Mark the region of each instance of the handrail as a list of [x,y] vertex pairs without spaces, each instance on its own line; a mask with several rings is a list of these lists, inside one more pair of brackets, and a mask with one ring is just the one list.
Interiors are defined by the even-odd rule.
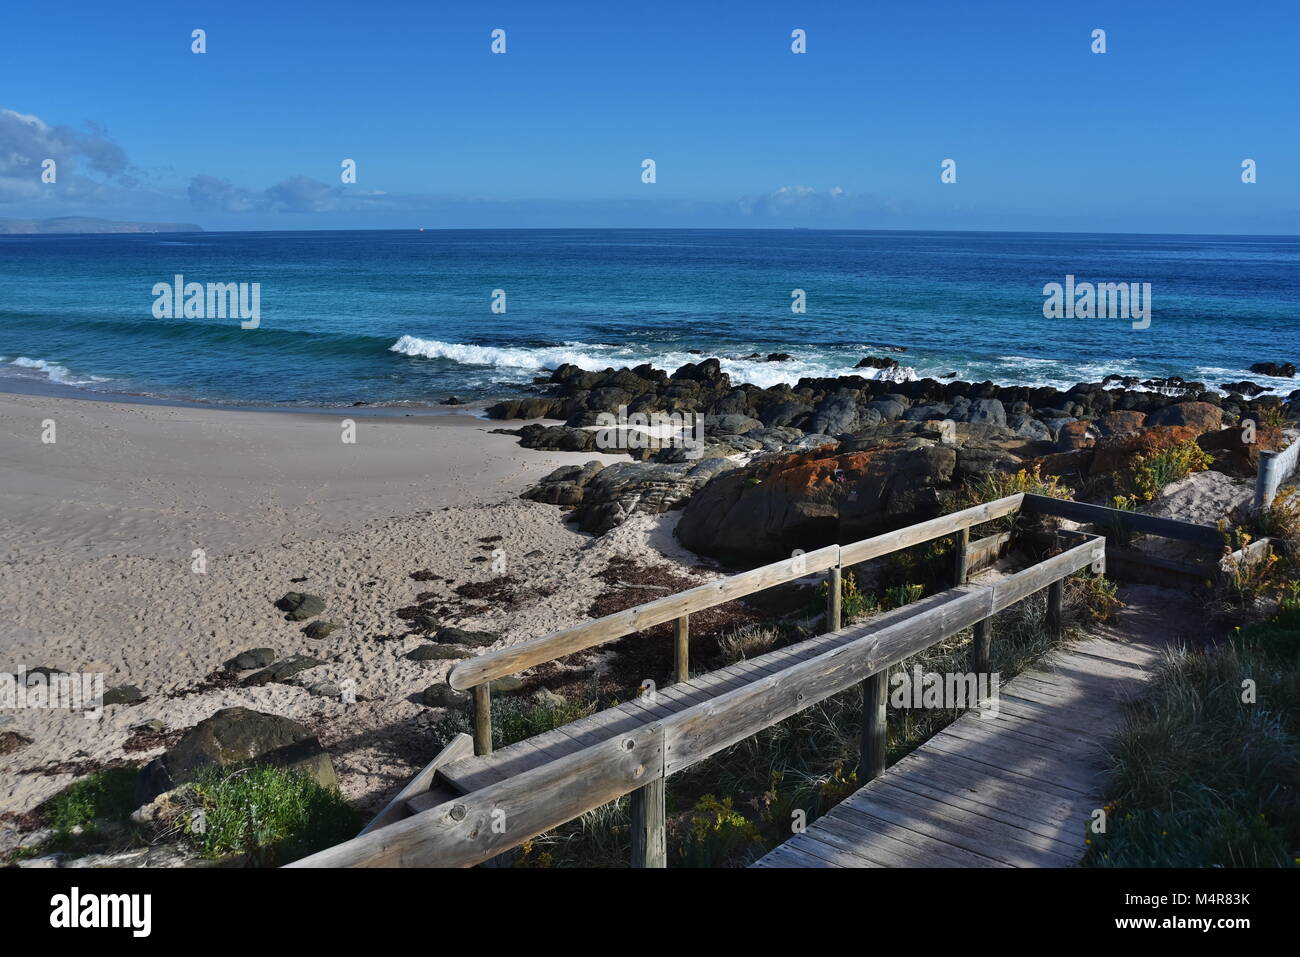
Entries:
[[[292,863],[289,867],[376,866],[468,866],[485,861],[603,804],[635,791],[644,795],[654,783],[860,682],[883,682],[890,666],[989,618],[994,612],[1046,587],[1059,591],[1065,576],[1105,561],[1105,538],[1091,535],[1084,542],[992,585],[979,586],[918,615],[873,629],[869,623],[850,628],[848,642],[649,724],[615,736]],[[867,714],[866,733],[883,737],[884,721]]]
[[764,589],[834,567],[838,563],[839,546],[833,545],[699,586],[590,621],[556,631],[536,639],[459,662],[449,675],[449,683],[454,689],[463,690],[633,633]]
[[844,546],[832,545],[693,588],[509,647],[458,662],[447,681],[453,689],[462,691],[657,625],[817,572],[846,567],[1005,516],[1017,510],[1025,496],[1019,493]]
[[1030,512],[1050,515],[1084,523],[1089,523],[1189,542],[1220,550],[1225,542],[1222,532],[1214,527],[1114,508],[1026,493],[1023,502],[1023,510]]
[[1010,514],[1020,509],[1025,493],[1016,493],[994,501],[974,506],[920,523],[869,538],[841,547],[841,566],[853,565],[960,531]]

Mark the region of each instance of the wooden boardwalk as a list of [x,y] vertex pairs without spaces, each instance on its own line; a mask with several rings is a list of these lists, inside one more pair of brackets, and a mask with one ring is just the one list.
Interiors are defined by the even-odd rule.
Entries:
[[1085,852],[1085,831],[1094,810],[1102,805],[1103,766],[1100,746],[1121,722],[1124,701],[1140,691],[1161,656],[1158,646],[1092,637],[1055,652],[999,689],[998,714],[986,718],[970,711],[754,865],[761,867],[1060,867],[1075,865]]

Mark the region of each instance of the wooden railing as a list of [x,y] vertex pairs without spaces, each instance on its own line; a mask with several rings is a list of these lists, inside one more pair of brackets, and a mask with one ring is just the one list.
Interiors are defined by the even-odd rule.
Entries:
[[969,568],[1006,543],[1006,536],[992,536],[973,544],[969,540],[969,528],[1012,514],[1020,508],[1025,495],[1016,494],[843,546],[832,545],[697,587],[458,663],[447,679],[453,689],[473,692],[475,754],[491,754],[492,743],[490,682],[669,621],[674,623],[675,681],[689,679],[689,616],[693,613],[820,572],[827,572],[827,631],[838,631],[842,623],[840,604],[842,571],[847,567],[952,534],[956,538],[954,581],[965,582]]
[[[859,683],[864,687],[863,757],[860,784],[885,770],[885,684],[889,667],[963,630],[988,622],[992,615],[1045,588],[1049,589],[1049,614],[1052,627],[1059,629],[1062,579],[1084,568],[1103,569],[1106,541],[1100,536],[1066,532],[1063,539],[1079,543],[993,584],[969,588],[915,615],[882,625],[868,622],[840,630],[844,640],[827,650],[687,708],[392,823],[290,865],[294,867],[367,866],[469,866],[486,861],[542,833],[627,794],[657,790],[662,811],[662,780],[760,731]],[[949,516],[894,534],[911,545],[970,529],[970,525],[1008,514],[1015,509],[992,503]],[[874,545],[857,554],[878,554]]]

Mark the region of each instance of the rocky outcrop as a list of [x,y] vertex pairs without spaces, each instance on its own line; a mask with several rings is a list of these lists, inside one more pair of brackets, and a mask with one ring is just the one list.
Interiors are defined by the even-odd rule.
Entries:
[[[915,432],[851,441],[803,453],[768,457],[716,477],[689,500],[676,529],[682,543],[696,552],[748,562],[788,557],[795,547],[808,550],[838,541],[851,541],[935,516],[962,480],[993,470],[1018,468],[1021,459],[994,440],[966,435],[955,446],[942,443],[937,433],[917,427]],[[1002,442],[1012,444],[1011,434],[997,429]]]
[[257,763],[298,770],[326,787],[337,788],[337,778],[328,754],[314,734],[301,724],[288,718],[240,707],[221,709],[194,727],[172,748],[142,768],[137,777],[135,798],[137,806],[150,803],[159,795],[193,779],[201,770]]
[[615,527],[637,512],[657,514],[679,507],[716,475],[737,467],[737,463],[724,458],[713,457],[694,462],[668,463],[622,463],[601,467],[600,463],[558,469],[524,492],[523,497],[531,500],[567,505],[572,509],[574,521],[585,531],[601,534]]
[[1207,432],[1220,430],[1223,422],[1223,411],[1218,406],[1199,401],[1190,401],[1171,404],[1151,414],[1146,421],[1149,426],[1179,426],[1193,429],[1197,435]]
[[1248,369],[1254,373],[1276,377],[1293,378],[1296,374],[1296,366],[1292,363],[1261,362],[1253,364]]
[[[1189,436],[1211,435],[1269,406],[1298,411],[1300,399],[1211,392],[1204,383],[1173,377],[1146,380],[1116,375],[1065,390],[929,379],[894,382],[896,360],[867,357],[860,367],[883,373],[878,377],[805,378],[767,388],[732,384],[716,359],[706,358],[669,373],[647,366],[593,373],[562,365],[540,384],[550,394],[543,398],[498,403],[487,411],[497,418],[547,413],[564,424],[532,424],[517,432],[525,446],[566,451],[594,450],[598,416],[625,405],[628,413],[686,413],[703,415],[703,447],[629,448],[633,460],[604,468],[598,463],[560,468],[524,493],[523,497],[565,508],[582,529],[601,534],[637,512],[655,513],[681,507],[708,485],[708,499],[729,515],[783,508],[779,488],[765,506],[747,488],[776,479],[767,458],[787,459],[815,452],[811,460],[832,456],[871,451],[886,459],[909,441],[950,421],[964,430],[951,473],[960,479],[1016,461],[1040,460],[1048,474],[1087,475],[1124,466],[1138,451],[1168,439],[1171,428]],[[902,514],[910,508],[906,495],[894,501],[893,485],[874,489],[868,481],[857,490],[859,495],[882,495],[884,500],[861,504],[849,524],[872,525],[872,516]],[[776,517],[763,517],[765,549],[792,538]],[[789,518],[791,526],[818,522],[815,494]],[[723,542],[728,535],[707,531],[700,516],[700,542]],[[717,499],[723,488],[732,489],[736,502]],[[943,491],[945,481],[938,475],[931,487]],[[1224,449],[1244,461],[1249,453]],[[697,526],[695,512],[686,525]]]

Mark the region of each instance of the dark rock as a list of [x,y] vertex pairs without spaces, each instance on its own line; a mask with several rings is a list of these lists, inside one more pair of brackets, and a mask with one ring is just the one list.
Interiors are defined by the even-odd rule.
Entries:
[[256,648],[242,652],[224,664],[224,668],[228,671],[242,671],[258,669],[267,667],[275,661],[275,653],[273,649],[267,648]]
[[131,705],[143,702],[147,698],[140,689],[133,685],[125,685],[112,688],[105,691],[102,701],[103,705]]
[[808,420],[807,430],[815,433],[831,435],[855,432],[860,426],[859,407],[854,394],[847,391],[841,391],[827,398],[818,405]]
[[303,654],[295,654],[281,660],[262,670],[255,673],[244,679],[242,683],[246,686],[258,686],[270,683],[285,683],[290,678],[302,672],[326,663],[322,661]]
[[1137,411],[1113,411],[1102,415],[1096,422],[1097,429],[1103,437],[1139,431],[1146,423],[1147,414]]
[[434,637],[437,643],[474,647],[483,647],[491,645],[500,639],[500,635],[492,632],[472,631],[450,626],[441,628]]
[[337,789],[337,779],[329,757],[316,736],[300,723],[287,718],[240,707],[221,709],[194,727],[171,749],[145,766],[136,778],[136,806],[148,804],[161,794],[191,780],[203,769],[256,763],[294,769],[306,774],[323,786]]
[[812,407],[805,403],[797,401],[782,401],[769,404],[761,410],[760,419],[765,427],[777,427],[795,425],[808,417],[813,411]]
[[966,421],[977,424],[988,424],[1006,427],[1006,422],[1005,410],[1002,403],[996,398],[980,398],[971,403],[970,410],[964,417]]
[[307,638],[315,640],[320,640],[328,637],[331,633],[337,629],[338,625],[332,621],[319,620],[309,624],[302,631]]
[[458,659],[462,659],[474,656],[474,652],[462,645],[454,644],[427,644],[416,647],[404,657],[414,661],[432,661]]
[[452,688],[444,682],[432,685],[423,691],[420,697],[421,703],[429,707],[437,707],[453,709],[465,707],[469,702],[470,694]]
[[940,502],[939,488],[950,484],[958,455],[952,447],[896,437],[867,450],[837,453],[826,449],[764,459],[714,478],[690,500],[677,527],[677,535],[685,546],[701,553],[752,561],[789,555],[793,548],[811,549],[836,541],[849,541],[937,514]]
[[306,593],[288,592],[275,605],[281,610],[286,612],[287,620],[298,621],[305,620],[322,613],[325,608],[324,601],[320,597]]
[[1238,382],[1233,382],[1223,383],[1219,386],[1226,391],[1248,397],[1253,397],[1265,392],[1272,391],[1272,387],[1261,386],[1247,380],[1243,380]]
[[1293,378],[1296,374],[1296,366],[1292,363],[1263,362],[1250,365],[1249,370],[1254,373],[1276,377]]
[[883,357],[867,356],[858,361],[854,367],[855,368],[890,369],[895,369],[899,367],[899,362],[893,358]]
[[1197,435],[1205,432],[1216,431],[1222,427],[1223,414],[1221,409],[1208,403],[1196,401],[1173,403],[1151,414],[1147,420],[1148,426],[1184,426],[1194,429]]

